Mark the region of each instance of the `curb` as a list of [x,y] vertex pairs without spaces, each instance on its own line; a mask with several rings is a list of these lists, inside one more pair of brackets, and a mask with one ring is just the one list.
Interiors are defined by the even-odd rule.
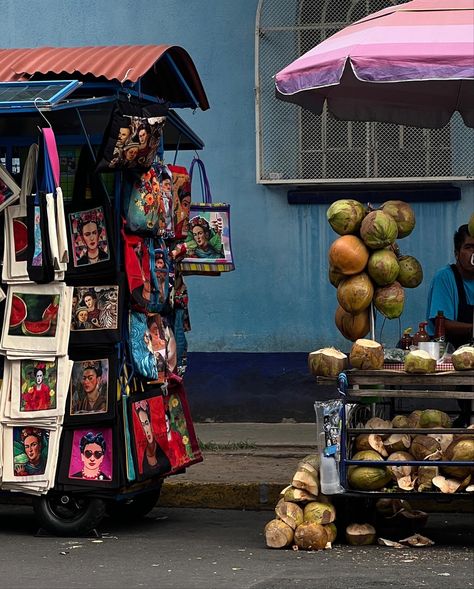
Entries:
[[[217,509],[233,509],[255,511],[269,511],[274,509],[280,498],[280,491],[287,486],[289,482],[275,483],[235,483],[182,481],[176,482],[165,480],[161,492],[159,503],[159,507],[179,507]],[[420,509],[429,513],[474,513],[472,498],[466,497],[444,501],[433,500],[427,501],[417,497],[407,498],[414,509]],[[354,498],[342,495],[333,496],[336,502],[342,500],[350,501]],[[365,497],[356,500],[368,500]]]

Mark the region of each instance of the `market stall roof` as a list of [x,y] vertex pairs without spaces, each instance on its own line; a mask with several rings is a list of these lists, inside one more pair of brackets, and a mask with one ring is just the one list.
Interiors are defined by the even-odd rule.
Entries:
[[131,88],[145,94],[169,101],[172,106],[208,109],[209,104],[195,65],[186,50],[179,46],[163,44],[159,45],[125,45],[103,46],[21,48],[13,49],[0,49],[0,82],[53,79],[78,79],[84,82],[113,82],[117,87],[125,89]]

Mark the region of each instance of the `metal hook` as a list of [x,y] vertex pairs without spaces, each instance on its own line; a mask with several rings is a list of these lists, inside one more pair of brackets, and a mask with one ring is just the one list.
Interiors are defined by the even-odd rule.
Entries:
[[[43,100],[42,98],[38,97],[37,96],[34,100],[34,105],[36,109],[37,109],[39,113],[46,122],[51,129],[52,129],[52,125],[41,110],[36,103],[37,100]],[[41,131],[40,127],[38,125],[38,129]]]

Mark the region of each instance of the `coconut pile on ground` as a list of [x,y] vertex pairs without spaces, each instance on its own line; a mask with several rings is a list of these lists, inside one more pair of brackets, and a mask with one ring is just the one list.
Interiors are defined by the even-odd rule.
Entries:
[[275,508],[276,517],[267,523],[264,530],[266,545],[271,548],[282,548],[293,547],[293,549],[320,550],[331,547],[336,538],[337,532],[335,524],[336,511],[329,498],[319,493],[319,456],[315,454],[306,456],[299,464],[290,484],[281,491],[281,498]]
[[[364,429],[371,429],[374,433],[362,433],[354,437],[351,460],[376,462],[381,464],[361,465],[353,465],[348,468],[348,482],[351,488],[363,491],[378,491],[382,489],[404,491],[440,491],[444,493],[454,493],[458,491],[474,492],[474,425],[469,426],[464,433],[456,434],[442,433],[442,428],[451,428],[451,419],[445,412],[435,409],[415,410],[410,415],[397,415],[390,421],[377,418],[372,418],[364,425]],[[450,461],[471,463],[465,466],[449,466]],[[419,434],[404,433],[402,429],[416,429],[420,430]],[[412,461],[426,461],[426,466],[411,466]],[[430,465],[430,461],[446,461],[446,465],[438,466]],[[439,432],[423,434],[423,429],[439,429]],[[384,461],[399,462],[401,465],[384,465]],[[394,430],[389,433],[378,433],[377,430]]]
[[333,203],[327,210],[327,218],[333,230],[340,235],[331,245],[329,251],[329,280],[337,289],[337,298],[339,305],[336,311],[335,322],[339,330],[346,339],[354,341],[367,335],[370,329],[369,314],[369,307],[372,300],[377,310],[388,319],[399,318],[405,305],[405,288],[415,288],[420,285],[423,279],[423,272],[420,262],[412,255],[402,255],[397,241],[409,235],[415,227],[415,215],[413,209],[405,202],[397,200],[386,201],[379,209],[373,209],[353,199],[342,199]]

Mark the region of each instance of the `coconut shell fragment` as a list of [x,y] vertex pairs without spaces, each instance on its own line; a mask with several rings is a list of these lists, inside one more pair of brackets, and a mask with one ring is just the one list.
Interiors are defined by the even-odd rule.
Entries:
[[432,481],[433,485],[437,487],[442,493],[451,494],[456,492],[461,486],[461,481],[454,479],[449,479],[443,476],[439,475],[439,476],[434,477]]

